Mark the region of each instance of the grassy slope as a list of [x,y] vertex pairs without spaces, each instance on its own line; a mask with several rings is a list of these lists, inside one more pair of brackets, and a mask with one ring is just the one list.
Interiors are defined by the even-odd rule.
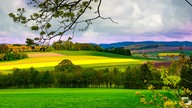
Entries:
[[[119,55],[115,54],[98,52],[92,51],[52,51],[52,53],[62,54],[62,56],[49,56],[49,53],[42,53],[44,54],[48,54],[45,56],[29,57],[29,58],[21,60],[15,61],[1,62],[0,65],[0,72],[3,71],[10,70],[14,68],[24,68],[35,67],[40,69],[41,70],[49,70],[49,69],[53,70],[55,65],[56,65],[61,61],[64,59],[68,59],[72,61],[74,64],[83,66],[84,67],[94,67],[98,68],[109,67],[127,67],[127,65],[132,64],[140,64],[144,62],[145,60],[144,58],[134,57]],[[43,54],[41,53],[37,53],[32,52],[27,54]]]
[[85,88],[67,88],[63,89],[59,88],[52,88],[48,89],[1,89],[0,92],[0,107],[3,108],[30,108],[28,107],[35,108],[150,108],[155,108],[158,106],[152,105],[145,105],[141,103],[139,97],[137,97],[135,93],[139,91],[146,94],[146,96],[151,98],[151,96],[150,91],[144,90],[135,90],[119,89],[89,88],[83,89]]
[[128,56],[116,54],[103,52],[91,51],[60,51],[57,50],[53,51],[53,52],[66,55],[75,56],[84,56],[82,55],[96,56],[108,57],[113,58],[131,58],[134,59],[132,58],[136,59],[145,60],[145,58],[132,56]]

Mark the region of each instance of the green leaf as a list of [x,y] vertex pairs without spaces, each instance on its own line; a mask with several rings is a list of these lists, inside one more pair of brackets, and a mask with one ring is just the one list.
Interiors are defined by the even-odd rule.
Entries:
[[49,36],[54,34],[55,32],[56,31],[52,31],[47,35]]
[[39,29],[39,27],[37,26],[32,26],[31,29],[33,31],[38,31]]
[[21,11],[21,8],[18,8],[17,11]]
[[44,30],[43,32],[42,30],[40,33],[41,36],[45,34]]
[[46,27],[48,30],[51,26],[51,24],[49,23],[47,23]]

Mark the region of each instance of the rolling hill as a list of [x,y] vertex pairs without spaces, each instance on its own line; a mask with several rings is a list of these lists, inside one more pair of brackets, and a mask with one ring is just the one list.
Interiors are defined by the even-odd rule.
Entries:
[[15,61],[0,62],[0,72],[3,72],[9,70],[9,71],[15,68],[20,68],[25,69],[23,68],[28,68],[32,67],[39,68],[42,70],[50,69],[53,70],[58,63],[65,59],[71,60],[75,65],[80,65],[84,67],[102,68],[111,67],[126,67],[131,64],[141,64],[146,60],[145,58],[137,57],[126,56],[115,54],[107,53],[92,51],[55,51],[51,52],[34,52],[28,53],[29,58]]
[[150,41],[136,42],[130,42],[126,41],[128,42],[124,41],[126,42],[120,42],[108,44],[99,44],[99,46],[101,46],[103,48],[109,48],[114,47],[115,48],[120,47],[124,47],[134,45],[163,45],[167,47],[175,47],[188,46],[192,47],[192,42],[186,41],[181,42],[177,41],[166,42],[160,41],[158,42],[154,41]]

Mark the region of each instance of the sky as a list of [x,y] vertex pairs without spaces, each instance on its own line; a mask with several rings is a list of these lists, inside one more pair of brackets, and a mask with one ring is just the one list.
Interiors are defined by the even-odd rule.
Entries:
[[[98,43],[96,44],[105,43],[112,43],[126,41],[136,41],[134,42],[143,41],[192,41],[192,7],[185,2],[185,0],[103,0],[100,10],[101,10],[101,15],[105,17],[111,17],[115,21],[119,23],[117,24],[113,23],[108,20],[100,20],[94,21],[88,30],[83,32],[76,32],[74,37],[72,41],[76,42],[87,43]],[[14,23],[9,17],[8,14],[11,12],[16,13],[17,8],[23,7],[27,9],[28,14],[33,13],[34,9],[26,4],[26,0],[0,0],[0,43],[25,43],[26,38],[34,38],[38,36],[37,33],[30,31],[30,29],[18,23]],[[63,38],[64,41],[72,34],[66,34]],[[90,16],[88,12],[88,14],[83,17],[86,17]],[[54,39],[54,41],[58,39]]]

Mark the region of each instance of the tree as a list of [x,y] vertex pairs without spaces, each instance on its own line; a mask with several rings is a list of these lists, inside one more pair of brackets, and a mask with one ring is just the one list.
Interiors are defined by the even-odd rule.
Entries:
[[67,82],[67,73],[62,73],[64,72],[60,73],[57,73],[57,82],[59,87],[68,87]]
[[141,79],[141,80],[145,81],[144,80],[150,81],[148,80],[151,80],[152,76],[151,75],[151,71],[148,65],[149,64],[142,64],[140,68],[141,74],[142,74]]
[[50,87],[51,87],[51,86],[54,82],[54,78],[52,74],[48,71],[47,71],[43,73],[42,72],[42,76],[41,80],[43,87],[47,87],[45,88]]
[[39,87],[40,87],[41,82],[40,75],[39,71],[38,71],[32,67],[31,66],[30,70],[29,70],[31,74],[30,79],[32,86],[36,88]]
[[9,51],[9,47],[6,45],[0,45],[0,54],[3,53],[8,52]]
[[83,84],[84,82],[84,87],[88,87],[91,86],[91,88],[96,78],[96,73],[97,71],[91,68],[89,69],[85,69],[82,73],[82,75],[84,80]]
[[[191,57],[185,61],[185,65],[183,65],[181,71],[181,76],[180,74],[181,80],[180,85],[187,89],[191,90],[192,92],[192,85],[191,87],[192,81],[192,57]],[[192,99],[192,94],[190,93],[185,93],[190,97],[188,98]]]
[[[14,22],[24,24],[29,27],[32,31],[36,31],[38,32],[40,36],[39,41],[41,42],[45,42],[46,40],[50,40],[55,37],[60,37],[59,41],[63,35],[68,32],[73,33],[72,37],[69,37],[68,40],[70,40],[73,38],[75,31],[79,28],[78,26],[82,27],[82,23],[86,25],[78,31],[83,31],[88,29],[88,28],[92,23],[92,21],[99,19],[108,19],[115,23],[111,18],[112,17],[102,17],[100,12],[100,8],[102,1],[103,0],[29,0],[28,5],[33,7],[39,10],[35,12],[31,15],[29,17],[25,16],[26,10],[23,8],[18,8],[17,10],[17,14],[11,13],[9,13],[10,18],[12,18]],[[95,15],[89,15],[93,17],[89,18],[86,18],[82,15],[89,12],[91,12]],[[26,24],[31,24],[32,23],[35,25],[30,26]],[[93,12],[90,10],[94,10]],[[97,6],[95,7],[92,6]]]
[[56,71],[71,72],[73,72],[73,71],[76,67],[70,60],[64,59],[66,60],[62,60],[55,68]]
[[102,85],[104,81],[104,77],[103,72],[101,69],[99,72],[98,70],[95,74],[95,84],[99,87],[101,87],[101,83]]
[[33,39],[27,38],[25,42],[27,46],[31,46],[35,45],[35,43]]
[[30,74],[31,76],[30,72],[29,72],[25,70],[15,69],[12,75],[13,75],[13,80],[15,84],[15,86],[19,88],[23,88],[24,87],[25,88],[29,86],[30,82]]

